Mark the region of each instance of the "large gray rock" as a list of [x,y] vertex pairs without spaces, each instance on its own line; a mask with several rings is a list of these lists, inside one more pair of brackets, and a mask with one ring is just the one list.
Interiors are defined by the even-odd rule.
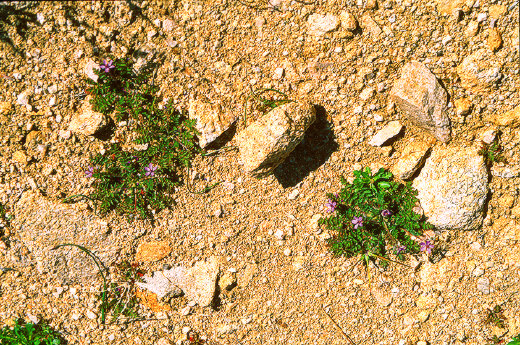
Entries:
[[479,155],[477,148],[457,147],[437,148],[433,150],[431,155],[426,161],[418,177],[414,181],[412,186],[418,190],[418,198],[429,222],[439,229],[469,230],[474,229],[481,225],[484,206],[488,191],[488,174],[483,157]]
[[73,114],[69,124],[69,130],[75,133],[79,133],[87,136],[91,136],[97,133],[107,126],[110,122],[110,118],[107,116],[101,113],[93,111],[92,106],[90,103],[90,98],[87,98],[80,111],[80,112]]
[[245,171],[256,177],[264,177],[273,171],[296,147],[303,139],[306,129],[315,121],[316,115],[315,107],[308,103],[291,102],[275,108],[250,125],[237,135],[237,145],[239,149],[244,166]]
[[445,112],[447,101],[447,94],[438,81],[434,74],[432,74],[426,66],[416,61],[413,61],[406,64],[402,69],[400,79],[396,81],[390,92],[390,96],[407,118],[415,125],[425,130],[442,142],[448,142],[451,138],[450,120]]
[[199,131],[199,145],[203,148],[210,144],[229,128],[239,118],[233,111],[224,111],[219,104],[212,104],[203,102],[199,100],[192,100],[189,104],[189,117],[196,120],[195,128]]
[[55,246],[60,244],[69,243],[80,245],[86,248],[96,255],[106,267],[116,260],[119,249],[118,238],[115,233],[110,233],[106,223],[100,220],[90,212],[76,210],[65,204],[53,202],[42,196],[36,191],[26,191],[15,206],[13,226],[17,237],[25,244],[36,260],[37,267],[40,272],[48,272],[64,283],[91,283],[98,275],[98,269],[92,259],[79,249],[69,246],[51,250]]
[[188,299],[192,300],[202,306],[210,306],[215,298],[217,283],[217,279],[220,272],[220,257],[213,256],[206,261],[199,261],[191,268],[187,268],[180,266],[174,267],[168,270],[154,272],[153,276],[144,276],[145,283],[136,283],[140,287],[146,289],[156,294],[160,298],[164,297],[170,294],[176,294],[177,289],[181,289]]

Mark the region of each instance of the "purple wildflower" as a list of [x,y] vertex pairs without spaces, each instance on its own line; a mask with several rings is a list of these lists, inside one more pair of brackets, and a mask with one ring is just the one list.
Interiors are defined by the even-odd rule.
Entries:
[[388,217],[392,215],[393,214],[390,210],[386,209],[382,211],[381,214],[384,217]]
[[356,228],[363,226],[363,218],[361,217],[354,217],[352,221],[351,221],[354,225],[354,229],[358,229]]
[[420,243],[420,250],[427,253],[429,255],[434,247],[433,242],[432,242],[429,240],[425,240],[425,241]]
[[109,60],[108,62],[105,60],[103,60],[103,64],[100,64],[100,69],[104,70],[105,73],[110,73],[112,69],[116,68],[115,67],[112,60]]
[[331,213],[334,212],[337,206],[337,202],[330,199],[329,199],[327,203],[325,205],[327,208],[327,212]]
[[93,176],[94,171],[94,167],[89,167],[87,171],[85,171],[85,173],[89,179],[90,178]]
[[396,255],[398,255],[406,252],[406,247],[404,245],[400,245],[396,247]]
[[149,177],[153,177],[155,175],[155,171],[156,171],[158,167],[154,166],[151,162],[146,168],[145,166],[145,172],[146,170],[145,176]]

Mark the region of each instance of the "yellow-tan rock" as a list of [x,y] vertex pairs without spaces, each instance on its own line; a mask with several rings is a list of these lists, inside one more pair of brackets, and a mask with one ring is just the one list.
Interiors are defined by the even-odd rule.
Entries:
[[169,255],[171,252],[171,247],[167,241],[153,241],[149,242],[141,243],[138,248],[136,254],[136,260],[139,262],[153,262],[158,261]]

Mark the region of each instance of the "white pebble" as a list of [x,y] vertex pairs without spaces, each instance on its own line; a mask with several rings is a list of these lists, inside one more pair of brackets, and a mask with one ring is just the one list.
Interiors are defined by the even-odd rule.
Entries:
[[184,326],[182,329],[182,333],[185,334],[187,334],[190,330],[191,332],[191,328],[187,326]]
[[59,123],[62,121],[62,116],[58,114],[55,119],[56,122]]
[[273,77],[273,79],[281,79],[283,77],[284,73],[284,68],[280,67],[278,67],[277,69],[276,67]]
[[274,233],[274,235],[277,239],[282,240],[285,238],[285,234],[284,234],[283,230],[280,229],[278,230]]
[[299,194],[299,190],[297,189],[294,190],[289,194],[288,198],[289,200],[293,200],[296,199]]
[[338,53],[342,53],[343,52],[343,48],[340,46],[336,47],[336,49],[335,47],[334,52]]
[[86,313],[87,318],[91,319],[92,320],[96,319],[97,317],[97,315],[93,312],[91,310],[87,310]]
[[452,40],[452,37],[448,35],[449,36],[444,37],[442,40],[442,44],[445,45]]
[[487,18],[487,14],[485,13],[479,13],[477,17],[477,22],[481,23],[482,22],[486,20]]

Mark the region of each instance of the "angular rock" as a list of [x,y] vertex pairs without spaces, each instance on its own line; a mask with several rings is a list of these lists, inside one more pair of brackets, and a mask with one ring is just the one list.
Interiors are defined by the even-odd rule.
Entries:
[[337,16],[330,14],[323,15],[319,14],[313,14],[309,16],[307,23],[308,25],[308,33],[312,35],[317,37],[322,36],[329,32],[336,30],[339,25],[339,20]]
[[12,156],[13,161],[18,163],[22,165],[23,166],[27,165],[28,159],[28,158],[24,151],[20,150],[16,151],[15,151]]
[[498,19],[507,12],[507,7],[504,5],[490,5],[488,11],[491,19]]
[[442,142],[448,142],[451,138],[451,134],[450,121],[445,111],[447,100],[447,94],[440,84],[437,79],[424,64],[414,61],[406,64],[402,69],[400,79],[396,81],[390,92],[390,97],[399,107],[405,116],[415,125],[425,130]]
[[467,98],[460,98],[454,101],[454,102],[456,113],[459,116],[464,116],[469,114],[471,110],[472,105],[471,101]]
[[12,108],[12,104],[9,102],[0,102],[0,115],[6,115],[11,112]]
[[422,141],[412,141],[407,144],[401,155],[398,162],[391,168],[391,172],[398,178],[402,180],[407,180],[411,178],[423,163],[426,156],[430,150],[431,146],[430,142]]
[[502,39],[501,35],[497,28],[490,28],[488,31],[488,41],[487,39],[488,47],[493,51],[495,51],[501,48],[503,42]]
[[191,100],[189,104],[189,115],[190,119],[196,119],[196,123],[195,128],[200,132],[199,141],[199,145],[203,148],[205,147],[214,141],[235,123],[238,117],[234,112],[223,110],[220,104],[212,104],[203,102],[199,100]]
[[341,27],[346,30],[351,31],[357,30],[356,29],[358,25],[357,21],[354,15],[351,13],[347,11],[342,11],[340,14]]
[[150,242],[142,243],[138,246],[135,259],[139,262],[153,262],[158,261],[169,255],[171,251],[171,247],[167,241],[152,241]]
[[457,9],[462,9],[465,3],[465,0],[436,0],[437,4],[437,11],[442,15],[452,15],[454,10]]
[[495,87],[501,77],[501,64],[491,51],[483,48],[464,58],[461,64],[457,68],[457,72],[460,77],[462,87],[470,91],[477,93],[483,93],[488,92],[490,88]]
[[412,186],[418,190],[418,198],[426,216],[428,217],[428,221],[438,229],[442,230],[451,229],[476,229],[482,222],[484,205],[488,190],[488,174],[483,157],[479,155],[476,148],[459,147],[435,148],[427,160],[418,177],[414,181]]
[[273,171],[296,147],[303,139],[306,129],[315,121],[316,115],[316,110],[311,104],[307,103],[290,102],[275,108],[250,125],[237,136],[237,143],[244,166],[245,171],[255,177],[264,177]]
[[488,278],[482,277],[477,280],[477,289],[484,294],[489,294],[490,292],[490,283]]
[[145,283],[136,283],[140,287],[146,289],[156,294],[160,299],[179,288],[183,291],[187,298],[197,303],[202,306],[207,306],[211,305],[215,297],[216,287],[216,283],[220,270],[220,258],[213,256],[206,262],[202,261],[196,262],[193,268],[186,268],[181,266],[175,267],[168,270],[154,272],[153,276],[150,277],[144,276]]
[[88,60],[84,67],[84,72],[86,76],[95,82],[97,82],[98,78],[99,78],[97,74],[93,71],[96,69],[99,69],[99,64],[95,62],[92,60]]
[[464,34],[468,39],[477,35],[479,30],[479,24],[478,22],[473,20],[474,21],[470,21],[466,28],[464,32]]
[[96,112],[92,110],[92,106],[89,101],[89,98],[87,98],[80,112],[73,115],[69,124],[69,130],[75,133],[79,133],[87,136],[91,136],[97,133],[106,127],[110,122],[110,118],[102,113]]
[[383,32],[381,28],[377,22],[369,15],[365,14],[361,17],[360,21],[360,25],[362,29],[367,31],[371,36],[373,40],[377,40]]
[[515,128],[520,125],[520,105],[515,108],[511,110],[504,113],[500,113],[496,112],[489,116],[486,120],[500,126],[509,126]]
[[77,248],[69,246],[51,250],[54,246],[65,243],[70,243],[80,245],[88,249],[100,259],[107,268],[117,258],[117,254],[120,248],[117,244],[121,237],[114,233],[110,233],[106,223],[100,220],[88,211],[78,211],[65,204],[50,201],[35,191],[26,191],[15,206],[13,226],[16,230],[16,234],[30,251],[36,260],[38,270],[49,273],[64,283],[90,283],[99,276],[97,267],[92,259],[88,255]]
[[399,121],[391,121],[380,130],[376,134],[368,143],[372,146],[376,146],[380,147],[386,142],[400,133],[403,127]]

